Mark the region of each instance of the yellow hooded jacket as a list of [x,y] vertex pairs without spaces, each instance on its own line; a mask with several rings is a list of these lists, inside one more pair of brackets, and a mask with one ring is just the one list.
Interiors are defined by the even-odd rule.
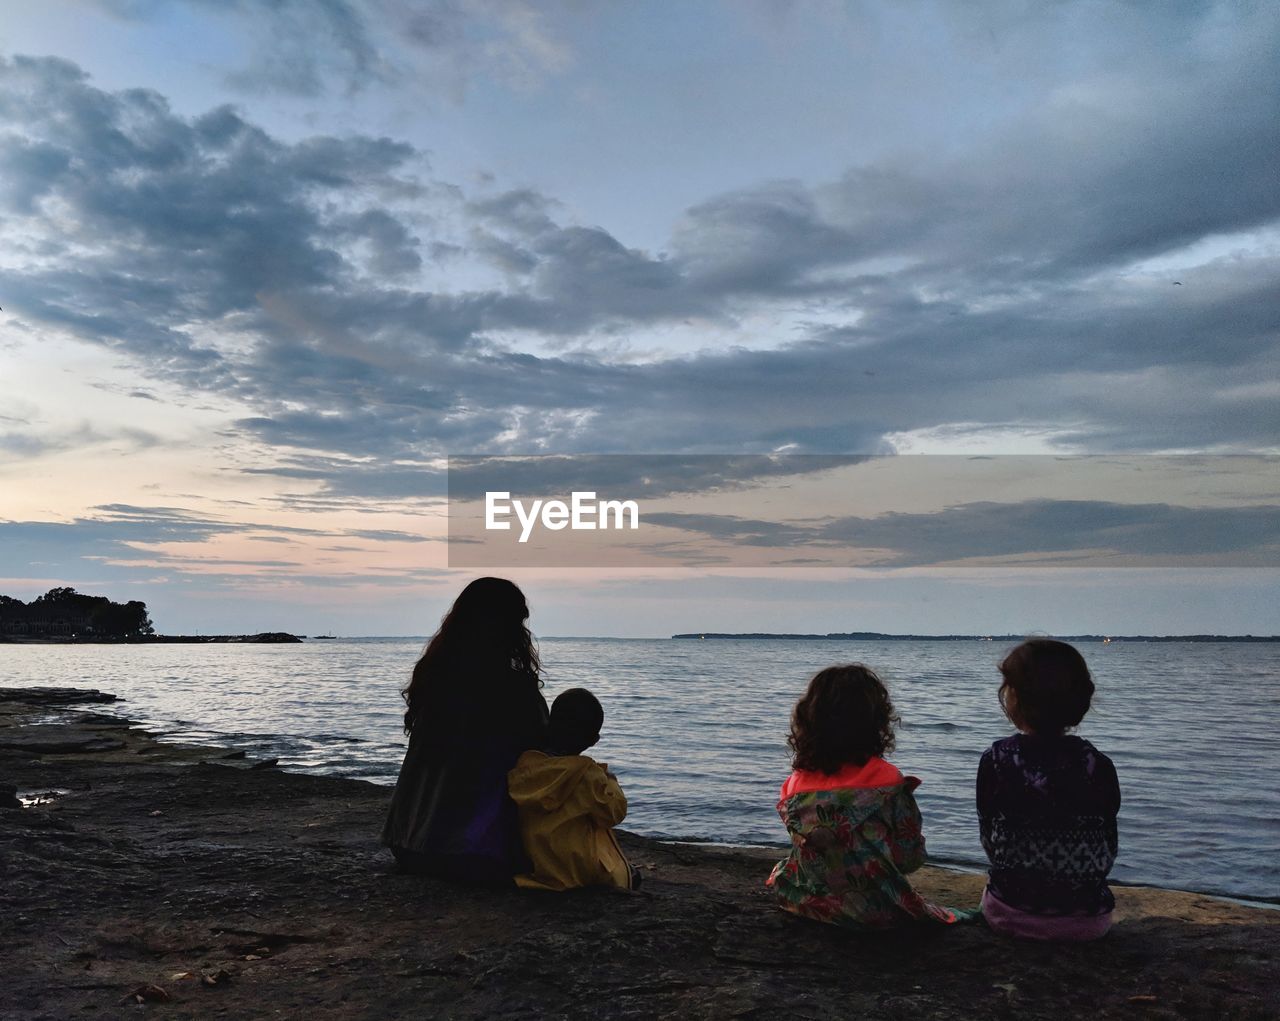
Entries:
[[520,887],[560,891],[578,887],[604,885],[625,888],[630,887],[630,868],[611,828],[625,819],[627,802],[616,780],[609,776],[605,766],[583,755],[551,756],[537,749],[524,752],[508,775],[509,792],[518,809],[522,842],[533,866],[532,873],[514,877]]

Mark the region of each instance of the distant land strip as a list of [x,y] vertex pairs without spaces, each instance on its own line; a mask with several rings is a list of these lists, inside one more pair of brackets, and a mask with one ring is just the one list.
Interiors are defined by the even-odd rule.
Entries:
[[[1036,635],[964,635],[890,634],[874,632],[859,632],[814,634],[798,633],[733,633],[696,632],[671,635],[673,640],[731,639],[736,640],[803,640],[964,642],[973,641],[1020,642]],[[1280,642],[1280,636],[1228,635],[1207,634],[1150,636],[1144,635],[1114,635],[1087,634],[1083,635],[1058,635],[1050,636],[1063,641],[1085,643],[1173,643],[1177,642],[1200,643],[1269,643]]]
[[0,644],[221,644],[264,644],[299,643],[303,639],[285,632],[266,632],[248,635],[138,635],[126,637],[118,637],[87,635],[0,635]]

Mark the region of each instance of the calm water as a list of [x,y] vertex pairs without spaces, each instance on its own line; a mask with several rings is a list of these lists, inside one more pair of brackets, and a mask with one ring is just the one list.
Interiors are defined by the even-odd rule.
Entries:
[[[1011,732],[996,703],[998,643],[549,639],[542,642],[548,700],[565,687],[589,686],[607,709],[604,737],[592,754],[614,767],[632,804],[626,827],[647,835],[744,843],[780,843],[786,839],[773,805],[789,764],[784,743],[789,710],[814,671],[832,663],[860,659],[882,672],[905,722],[892,761],[925,781],[918,793],[930,852],[936,860],[976,866],[985,862],[978,840],[971,788],[979,754],[993,740]],[[1099,693],[1079,732],[1115,760],[1122,785],[1121,854],[1113,875],[1120,880],[1260,898],[1280,898],[1280,644],[1115,644],[1084,647]],[[403,750],[398,693],[423,643],[404,639],[341,639],[296,645],[0,646],[0,686],[60,684],[101,688],[129,700],[116,710],[180,738],[242,747],[252,756],[278,756],[287,768],[393,783]]]

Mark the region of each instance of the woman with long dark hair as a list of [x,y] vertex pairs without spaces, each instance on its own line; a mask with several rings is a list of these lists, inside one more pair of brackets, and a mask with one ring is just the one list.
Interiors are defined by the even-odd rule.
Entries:
[[521,848],[515,807],[507,793],[507,774],[522,751],[542,744],[549,712],[540,690],[540,662],[527,622],[529,611],[523,592],[509,580],[488,577],[474,580],[461,592],[415,666],[410,683],[401,693],[406,705],[403,728],[410,739],[381,838],[403,868],[447,878],[504,884],[527,865]]

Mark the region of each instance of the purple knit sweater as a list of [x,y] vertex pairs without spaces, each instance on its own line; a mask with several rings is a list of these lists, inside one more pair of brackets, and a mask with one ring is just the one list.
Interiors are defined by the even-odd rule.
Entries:
[[1086,741],[1073,735],[1045,736],[1020,734],[995,742],[981,757],[977,780],[977,806],[982,844],[991,862],[989,890],[1003,902],[1022,911],[1048,915],[1096,915],[1111,911],[1115,902],[1105,880],[1117,856],[1117,817],[1121,795],[1112,761]]

